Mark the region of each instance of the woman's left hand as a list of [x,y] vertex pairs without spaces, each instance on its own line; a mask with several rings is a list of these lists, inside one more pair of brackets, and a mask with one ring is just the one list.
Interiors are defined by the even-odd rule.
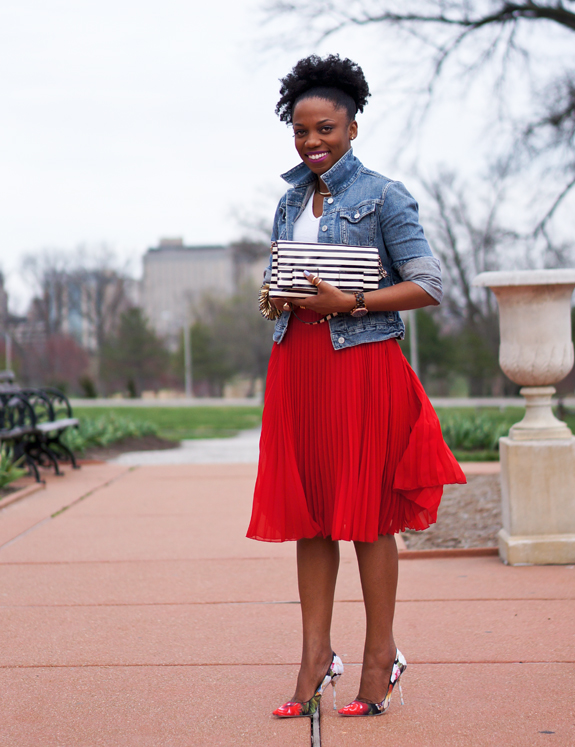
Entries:
[[334,286],[321,279],[320,277],[304,271],[307,280],[317,288],[317,295],[312,295],[302,299],[289,299],[294,306],[304,307],[310,309],[322,315],[325,315],[337,312],[341,313],[350,311],[356,306],[356,300],[354,294],[345,293]]

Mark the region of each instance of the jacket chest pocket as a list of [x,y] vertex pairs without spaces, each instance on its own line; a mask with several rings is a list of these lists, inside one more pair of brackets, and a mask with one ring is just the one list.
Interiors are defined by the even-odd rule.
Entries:
[[340,212],[341,243],[349,245],[371,246],[375,243],[376,229],[376,204],[372,202],[362,204],[355,208],[343,209]]
[[280,205],[278,212],[278,228],[277,226],[278,233],[277,238],[281,240],[287,240],[287,213],[285,205]]

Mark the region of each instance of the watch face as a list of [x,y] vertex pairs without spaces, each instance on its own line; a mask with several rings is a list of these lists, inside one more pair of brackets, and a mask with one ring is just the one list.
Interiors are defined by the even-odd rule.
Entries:
[[351,316],[355,318],[361,317],[365,316],[368,312],[368,310],[364,307],[354,309],[351,313]]

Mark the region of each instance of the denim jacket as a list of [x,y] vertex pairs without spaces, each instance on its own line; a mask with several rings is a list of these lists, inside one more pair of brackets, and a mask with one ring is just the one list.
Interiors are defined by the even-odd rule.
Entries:
[[[380,288],[408,280],[418,284],[440,303],[442,296],[440,262],[434,258],[419,221],[417,203],[404,186],[364,167],[350,149],[322,178],[332,195],[324,201],[317,242],[346,245],[377,246],[387,275],[379,283]],[[348,314],[339,315],[328,321],[333,348],[337,350],[363,343],[404,337],[405,328],[398,311],[373,311],[356,319]],[[275,215],[272,239],[293,240],[293,225],[303,211],[315,188],[316,176],[302,163],[281,176],[292,186],[279,202]],[[277,344],[283,340],[292,312],[284,312],[276,322],[273,339]],[[271,259],[264,276],[267,283],[271,277]]]

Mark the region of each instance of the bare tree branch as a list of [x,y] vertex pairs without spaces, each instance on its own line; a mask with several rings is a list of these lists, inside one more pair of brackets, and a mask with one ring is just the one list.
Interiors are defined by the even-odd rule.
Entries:
[[[539,201],[532,219],[532,234],[542,236],[541,228],[549,224],[572,189],[575,176],[575,60],[562,53],[561,43],[557,47],[554,66],[539,64],[540,49],[534,47],[533,36],[523,33],[531,27],[554,29],[568,39],[575,30],[575,3],[571,0],[523,0],[516,2],[501,0],[320,0],[273,0],[265,6],[266,19],[280,21],[284,46],[312,39],[319,42],[347,28],[376,29],[386,38],[396,41],[400,32],[406,42],[404,55],[388,75],[389,90],[397,95],[399,75],[408,84],[401,89],[405,106],[405,126],[398,137],[400,151],[413,133],[421,130],[434,103],[440,100],[439,84],[449,81],[451,94],[458,85],[463,97],[472,87],[472,82],[480,81],[491,87],[498,110],[491,106],[486,108],[485,123],[495,147],[494,157],[503,154],[514,160],[517,169],[538,169],[560,193]],[[524,102],[530,95],[529,110],[514,98],[518,79],[523,86]],[[285,22],[292,19],[294,27]]]
[[540,233],[544,233],[547,226],[559,206],[564,199],[575,186],[575,176],[566,185],[556,198],[552,205],[543,218],[537,225],[533,234],[536,236]]

